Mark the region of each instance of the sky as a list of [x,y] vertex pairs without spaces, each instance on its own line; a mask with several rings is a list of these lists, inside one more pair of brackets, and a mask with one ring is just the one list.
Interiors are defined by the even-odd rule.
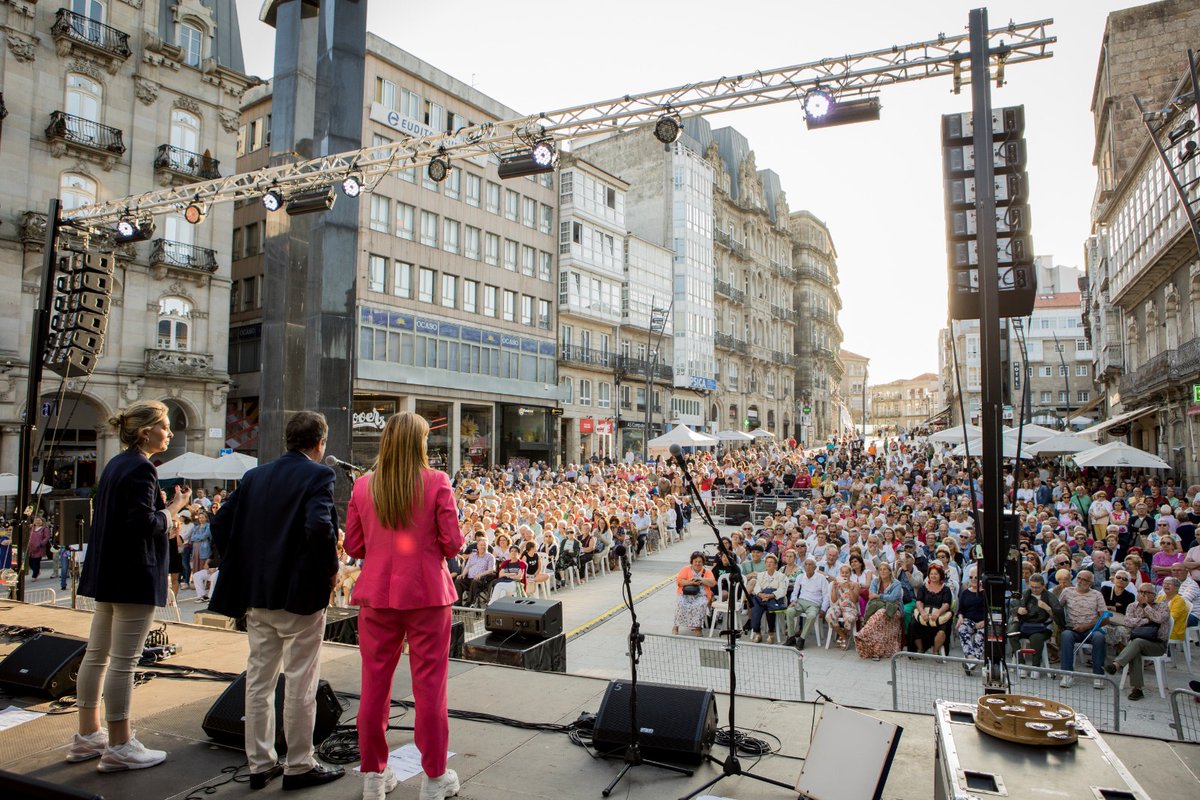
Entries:
[[[609,0],[605,3],[501,4],[486,0],[433,3],[372,0],[368,12],[369,30],[522,113],[535,113],[695,82],[926,40],[967,30],[968,12],[980,3],[951,0],[851,0],[841,3],[771,0],[664,2]],[[748,137],[758,166],[779,173],[791,210],[807,209],[827,223],[838,251],[844,348],[869,357],[872,385],[938,370],[938,332],[946,323],[946,258],[940,134],[940,115],[971,110],[969,90],[955,96],[948,76],[883,89],[881,121],[808,132],[798,105],[785,103],[709,116],[713,128],[731,125]],[[990,27],[1053,17],[1054,57],[1008,68],[1006,85],[992,94],[993,106],[1025,105],[1033,249],[1062,265],[1081,267],[1096,174],[1091,159],[1095,137],[1090,103],[1107,12],[1141,4],[1127,0],[1015,0],[987,3]],[[273,29],[257,21],[261,0],[237,0],[248,71],[265,78],[273,71]]]

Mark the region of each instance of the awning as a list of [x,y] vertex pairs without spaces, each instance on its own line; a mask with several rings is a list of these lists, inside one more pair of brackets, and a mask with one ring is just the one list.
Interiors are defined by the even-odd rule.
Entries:
[[951,410],[951,406],[949,405],[940,411],[924,420],[921,424],[922,426],[927,425],[937,420],[950,414]]
[[1151,406],[1132,411],[1123,413],[1079,431],[1077,435],[1085,437],[1094,437],[1115,426],[1125,423],[1134,421],[1142,417],[1153,413],[1157,410],[1158,406]]

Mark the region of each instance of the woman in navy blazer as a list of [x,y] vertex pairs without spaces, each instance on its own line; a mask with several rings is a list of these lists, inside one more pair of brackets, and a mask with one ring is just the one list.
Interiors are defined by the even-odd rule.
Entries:
[[[134,737],[129,719],[134,670],[150,628],[155,607],[167,605],[168,533],[171,518],[189,502],[191,490],[178,487],[170,504],[165,504],[150,457],[166,450],[172,436],[165,404],[155,401],[141,401],[108,420],[126,449],[107,464],[101,476],[94,502],[91,532],[78,593],[96,599],[87,649],[76,680],[80,727],[68,750],[67,761],[78,762],[100,757],[98,771],[109,772],[151,767],[165,760],[166,752],[147,749]],[[99,710],[102,679],[108,732],[101,728]]]

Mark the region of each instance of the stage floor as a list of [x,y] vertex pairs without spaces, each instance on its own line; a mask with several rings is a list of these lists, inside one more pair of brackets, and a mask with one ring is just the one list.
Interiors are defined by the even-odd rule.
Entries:
[[[221,682],[156,679],[134,689],[134,725],[146,746],[169,751],[165,765],[136,773],[98,774],[93,763],[67,765],[63,752],[77,722],[74,711],[49,715],[0,733],[0,768],[86,789],[113,800],[177,800],[242,796],[250,791],[244,784],[228,784],[209,794],[199,794],[205,784],[221,779],[223,769],[245,763],[242,753],[210,744],[200,727],[203,716],[226,685]],[[596,797],[619,769],[620,762],[594,759],[563,735],[451,719],[450,765],[462,778],[461,797],[474,800]],[[583,712],[596,713],[608,681],[582,676],[527,672],[506,667],[451,661],[450,708],[494,714],[530,722],[570,723]],[[1195,795],[1200,786],[1200,746],[1108,734],[1104,738],[1153,798]],[[927,800],[933,793],[934,726],[932,716],[869,710],[865,712],[905,727],[884,797]],[[247,645],[243,633],[170,623],[169,637],[184,650],[168,662],[236,673],[244,669]],[[783,753],[804,756],[817,704],[738,699],[738,726],[769,731],[783,740]],[[679,798],[717,774],[716,766],[703,765],[691,779],[646,766],[633,770],[612,795],[619,798]],[[0,625],[45,626],[65,634],[86,637],[91,614],[63,609],[0,602]],[[322,652],[322,675],[338,692],[359,692],[359,658],[354,647],[326,643]],[[794,798],[794,793],[749,779],[729,778],[709,791],[718,798]],[[802,762],[770,756],[753,767],[755,773],[793,784]],[[360,798],[362,782],[354,773],[314,794],[332,800]],[[407,663],[400,664],[394,686],[396,700],[411,697]],[[401,800],[418,797],[420,776],[403,783],[388,797]],[[412,741],[411,732],[391,732],[388,743],[394,748]],[[718,697],[719,719],[726,721],[727,697]],[[854,768],[853,743],[847,743],[847,768]],[[17,646],[0,642],[0,658]],[[396,724],[412,724],[411,711]],[[754,759],[742,757],[743,766],[749,768]],[[713,754],[723,758],[726,750],[717,747]],[[275,782],[264,797],[280,790]],[[44,704],[29,706],[33,710],[48,710]]]

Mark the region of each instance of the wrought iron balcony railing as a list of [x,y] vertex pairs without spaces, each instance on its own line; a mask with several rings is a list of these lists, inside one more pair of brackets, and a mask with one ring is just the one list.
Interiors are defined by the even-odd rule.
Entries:
[[[648,359],[620,356],[617,361],[617,368],[625,373],[645,377],[652,367],[652,362]],[[674,376],[672,365],[659,361],[653,368],[654,378],[662,380],[673,380]]]
[[560,360],[569,363],[588,365],[596,367],[610,369],[614,366],[616,357],[614,353],[573,345],[560,345]]
[[109,56],[124,60],[132,54],[128,41],[128,34],[98,21],[61,7],[56,13],[55,21],[51,28],[51,34],[57,40],[64,40],[69,44],[76,43]]
[[154,169],[169,171],[181,176],[204,180],[216,179],[221,177],[219,171],[219,161],[211,156],[199,154],[166,144],[158,145],[154,165]]
[[155,239],[150,257],[150,264],[212,274],[219,268],[214,250],[186,243],[163,239]]
[[122,131],[85,118],[72,115],[62,111],[56,111],[51,113],[51,121],[45,131],[46,137],[53,141],[61,141],[118,156],[125,154]]

